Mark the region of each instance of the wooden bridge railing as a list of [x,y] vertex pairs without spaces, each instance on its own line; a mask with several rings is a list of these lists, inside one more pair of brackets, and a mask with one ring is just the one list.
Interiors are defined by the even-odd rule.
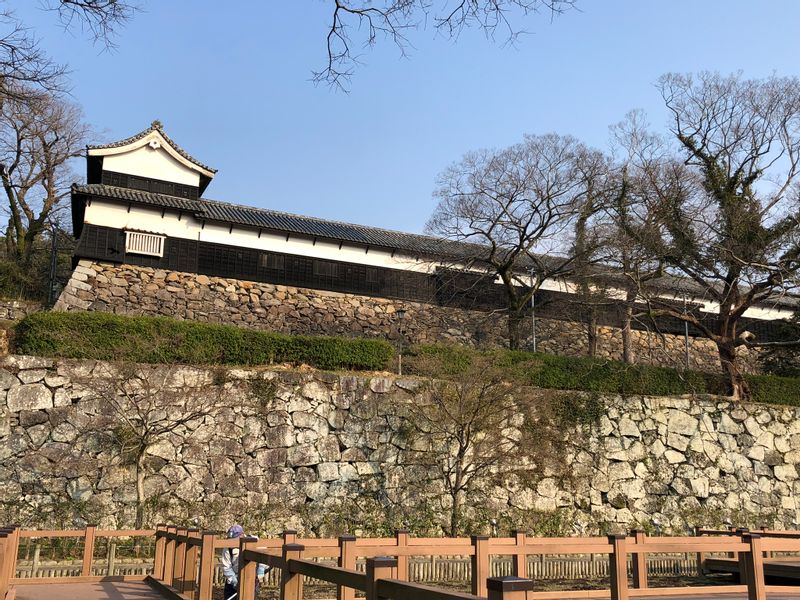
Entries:
[[[286,531],[281,539],[258,540],[254,538],[224,540],[207,533],[199,537],[207,540],[205,550],[200,549],[200,566],[195,574],[196,557],[180,558],[192,546],[202,545],[196,533],[166,526],[155,533],[158,539],[155,578],[186,598],[211,599],[212,569],[203,566],[203,556],[219,548],[241,547],[240,598],[247,598],[255,586],[256,564],[263,563],[281,571],[280,586],[282,600],[300,600],[305,577],[336,584],[338,600],[351,600],[359,590],[371,597],[391,599],[445,600],[487,598],[526,598],[530,600],[544,600],[556,597],[553,592],[533,592],[531,582],[525,579],[527,560],[530,555],[577,555],[604,554],[608,556],[611,573],[611,590],[579,591],[582,598],[609,597],[613,600],[629,600],[632,588],[637,595],[747,593],[750,600],[764,600],[763,554],[768,551],[800,552],[800,540],[796,535],[763,539],[758,533],[740,532],[738,536],[649,537],[642,533],[589,538],[529,538],[520,531],[510,538],[491,538],[480,536],[450,539],[428,538],[410,538],[406,532],[398,532],[395,538],[363,539],[345,535],[337,539],[299,539],[294,531]],[[695,554],[726,553],[738,555],[746,567],[743,585],[649,589],[646,562],[647,554],[690,553]],[[459,594],[408,582],[408,557],[423,555],[446,556],[469,556],[472,562],[472,594]],[[490,558],[494,555],[513,556],[514,576],[510,578],[489,578]],[[328,566],[313,561],[319,558],[336,560],[338,566]],[[366,573],[355,569],[358,558],[366,559]],[[633,588],[628,585],[628,562],[630,558],[633,575]],[[214,564],[209,558],[204,564]]]
[[[81,569],[79,578],[83,581],[112,581],[138,579],[144,579],[144,575],[140,576],[113,576],[113,572],[105,576],[92,576],[92,570],[96,541],[101,538],[140,537],[147,537],[155,535],[155,530],[102,530],[93,525],[88,525],[82,530],[24,530],[15,524],[0,529],[0,600],[7,597],[13,586],[21,581],[16,576],[16,567],[21,539],[32,538],[76,538],[82,540],[82,556]],[[64,581],[73,581],[76,577],[55,577],[32,580],[23,580],[27,583],[54,583]]]
[[[255,586],[256,564],[265,563],[279,570],[282,600],[300,600],[304,578],[311,578],[337,585],[337,600],[353,600],[357,591],[365,592],[368,598],[434,600],[474,600],[478,598],[544,600],[556,597],[553,592],[534,592],[532,582],[526,579],[528,556],[607,555],[611,574],[611,590],[581,591],[583,598],[605,597],[614,600],[629,600],[633,588],[636,596],[663,595],[669,590],[683,595],[746,592],[750,600],[765,600],[763,556],[773,552],[800,552],[800,534],[795,532],[764,532],[697,530],[697,537],[649,537],[642,532],[604,537],[533,538],[518,530],[511,537],[497,538],[475,536],[468,538],[412,538],[403,530],[391,538],[358,539],[353,536],[342,536],[336,539],[302,539],[294,531],[287,531],[279,538],[260,540],[254,538],[224,539],[219,533],[171,525],[160,525],[154,530],[105,531],[91,526],[79,531],[25,531],[15,527],[0,529],[0,599],[4,598],[12,583],[33,582],[14,578],[20,538],[77,537],[84,541],[81,575],[58,581],[96,581],[109,579],[92,575],[92,561],[96,539],[104,537],[154,536],[153,572],[150,582],[185,600],[211,600],[217,552],[221,549],[240,547],[240,598],[248,598],[249,589]],[[647,554],[692,553],[700,557],[712,553],[725,553],[739,557],[744,584],[731,586],[649,589],[647,573]],[[409,582],[409,559],[413,556],[464,556],[471,560],[471,594],[460,594]],[[513,567],[513,577],[491,578],[490,568],[492,556],[511,556]],[[355,569],[358,559],[366,560],[366,573]],[[315,559],[333,559],[337,566],[320,565]],[[628,583],[629,560],[633,577],[632,587]],[[50,583],[56,581],[51,578],[39,581]]]

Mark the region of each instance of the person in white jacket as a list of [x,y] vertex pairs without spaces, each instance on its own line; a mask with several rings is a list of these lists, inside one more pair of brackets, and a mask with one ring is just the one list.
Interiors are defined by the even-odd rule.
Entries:
[[[223,573],[225,580],[223,600],[238,600],[239,548],[225,548],[222,552],[221,562]],[[228,539],[237,539],[245,534],[241,525],[237,524],[230,527],[227,532]],[[259,564],[257,569],[256,598],[258,594],[258,582],[267,571],[266,565]]]

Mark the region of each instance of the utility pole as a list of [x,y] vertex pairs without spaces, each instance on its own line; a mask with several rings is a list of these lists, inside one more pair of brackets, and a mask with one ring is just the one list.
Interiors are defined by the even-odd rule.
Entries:
[[[684,320],[684,335],[685,365],[688,370],[690,366],[689,332],[689,326],[688,321]],[[687,312],[687,300],[685,295],[684,298],[684,314],[688,313]]]
[[406,313],[405,309],[401,308],[396,311],[396,313],[398,320],[398,332],[399,336],[398,345],[398,376],[402,376],[402,360],[403,344],[404,340],[403,335],[403,323]]
[[535,307],[535,293],[534,286],[535,278],[533,269],[531,269],[530,276],[531,280],[530,283],[532,291],[531,292],[531,307],[532,329],[532,351],[537,352],[536,326]]
[[49,277],[48,286],[48,305],[51,306],[55,303],[55,286],[57,273],[58,253],[58,226],[52,221],[50,221],[51,241],[51,256]]

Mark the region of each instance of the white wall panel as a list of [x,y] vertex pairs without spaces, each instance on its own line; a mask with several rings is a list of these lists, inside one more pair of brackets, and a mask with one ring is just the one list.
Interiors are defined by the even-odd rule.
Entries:
[[[129,213],[126,205],[95,200],[86,208],[85,223],[123,229],[133,229],[174,237],[296,255],[362,264],[371,266],[420,272],[434,272],[436,264],[410,256],[377,249],[368,249],[351,245],[322,241],[296,235],[280,234],[263,231],[259,239],[258,230],[216,223],[206,223],[205,227],[191,215],[183,214],[180,219],[176,210],[167,210],[163,217],[161,209],[132,206]],[[772,320],[792,317],[791,311],[778,307],[761,306],[748,309],[744,316],[757,319]],[[562,280],[547,280],[541,288],[545,290],[567,292],[575,292],[574,285]],[[688,298],[689,303],[702,303],[702,311],[715,312],[719,307],[713,302],[701,302]],[[681,302],[682,296],[675,299]]]

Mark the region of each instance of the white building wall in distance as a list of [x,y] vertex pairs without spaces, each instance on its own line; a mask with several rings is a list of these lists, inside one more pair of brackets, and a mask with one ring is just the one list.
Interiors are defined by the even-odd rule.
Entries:
[[[95,200],[87,206],[84,221],[90,224],[180,238],[280,253],[293,254],[322,259],[357,263],[372,266],[426,273],[433,273],[438,265],[432,261],[420,260],[416,257],[374,248],[367,250],[362,247],[320,240],[293,234],[288,236],[282,233],[264,232],[259,236],[257,229],[233,226],[228,224],[207,222],[204,226],[192,216],[185,213],[179,216],[174,210],[163,211],[158,208],[135,206],[128,208],[125,204]],[[766,320],[789,318],[793,313],[784,307],[774,306],[750,307],[744,314],[745,317]],[[543,290],[575,293],[575,285],[560,279],[549,279],[542,284]],[[687,302],[701,304],[701,311],[716,313],[719,307],[715,302],[688,297]],[[662,296],[680,302],[683,298],[668,294]],[[621,296],[622,292],[618,291],[616,295]]]
[[121,173],[198,187],[200,183],[200,175],[174,159],[163,147],[155,148],[146,145],[122,154],[105,155],[103,159],[103,170]]

